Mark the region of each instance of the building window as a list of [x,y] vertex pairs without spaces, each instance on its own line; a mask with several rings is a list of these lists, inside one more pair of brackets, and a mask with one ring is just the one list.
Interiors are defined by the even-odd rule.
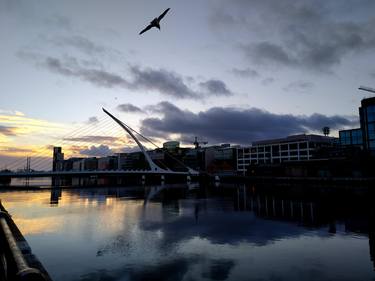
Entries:
[[302,149],[306,149],[307,147],[307,142],[303,142],[299,144],[299,148]]
[[283,151],[288,150],[288,145],[284,145],[286,144],[282,145],[281,146],[281,150],[285,150]]
[[297,143],[292,143],[294,144],[290,144],[289,147],[290,150],[296,150],[297,148]]
[[375,122],[375,105],[370,105],[372,106],[368,106],[366,109],[367,111],[367,121],[370,122]]
[[375,139],[375,123],[370,123],[372,124],[368,124],[368,132],[369,138],[370,140]]

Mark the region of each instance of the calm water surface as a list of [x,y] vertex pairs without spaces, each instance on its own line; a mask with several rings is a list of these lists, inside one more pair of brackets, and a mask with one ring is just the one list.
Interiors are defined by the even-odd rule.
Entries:
[[267,280],[375,280],[373,256],[374,252],[374,217],[370,199],[351,197],[340,198],[330,195],[299,195],[292,192],[259,192],[249,187],[223,187],[190,190],[182,187],[161,190],[157,187],[147,189],[139,188],[91,188],[1,192],[0,198],[27,239],[32,249],[55,281],[64,280]]

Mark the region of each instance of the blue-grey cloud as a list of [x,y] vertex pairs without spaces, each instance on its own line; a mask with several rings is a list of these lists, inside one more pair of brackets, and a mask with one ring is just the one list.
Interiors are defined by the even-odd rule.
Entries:
[[272,84],[274,81],[275,83],[275,79],[271,77],[268,77],[262,80],[262,84],[265,86]]
[[180,98],[193,98],[199,95],[187,85],[184,81],[183,77],[177,73],[161,69],[156,70],[150,68],[142,69],[137,66],[131,67],[131,72],[134,78],[131,86],[137,89],[142,89],[150,91],[158,91],[169,96]]
[[241,69],[237,68],[233,68],[231,71],[233,74],[239,77],[246,78],[255,78],[260,77],[260,76],[259,72],[253,69],[249,68]]
[[240,38],[240,49],[251,62],[268,65],[279,65],[297,68],[310,69],[316,71],[332,71],[333,66],[341,63],[348,54],[357,54],[375,49],[375,28],[374,30],[375,17],[370,11],[375,9],[375,2],[367,0],[349,1],[331,1],[287,0],[283,1],[273,0],[236,0],[228,2],[217,1],[211,19],[212,27],[220,32],[224,29],[235,33],[235,37]]
[[108,145],[101,145],[99,146],[91,146],[90,148],[86,149],[80,150],[80,154],[82,155],[93,156],[105,156],[113,154],[112,148],[111,150]]
[[210,95],[223,96],[229,96],[234,94],[229,90],[224,82],[220,80],[215,79],[211,79],[204,82],[202,82],[199,84],[202,89]]
[[304,115],[277,114],[256,108],[242,109],[227,107],[214,107],[207,110],[196,113],[187,110],[183,110],[168,102],[163,102],[155,106],[163,116],[160,118],[147,118],[142,121],[141,126],[141,131],[149,136],[156,137],[164,136],[165,138],[170,134],[181,134],[181,140],[192,140],[195,135],[202,136],[207,139],[212,143],[228,142],[242,144],[248,144],[253,141],[263,139],[284,137],[293,134],[316,132],[320,132],[323,126],[329,126],[332,130],[356,126],[358,122],[354,118],[336,115],[330,116],[316,113],[308,116]]
[[87,38],[80,35],[71,35],[73,36],[60,37],[56,37],[50,40],[55,46],[70,47],[77,49],[87,54],[100,54],[105,53],[109,49],[105,47],[98,44]]
[[99,121],[97,117],[96,116],[92,116],[91,118],[90,116],[86,123],[89,124],[97,124]]
[[289,92],[305,92],[311,90],[314,86],[315,85],[311,82],[307,81],[293,81],[284,87],[283,90]]
[[44,57],[41,55],[25,52],[18,52],[19,58],[33,61],[52,72],[64,76],[77,78],[91,83],[96,86],[108,88],[123,88],[137,91],[142,90],[150,92],[155,91],[164,95],[180,99],[194,98],[197,99],[203,99],[209,96],[226,96],[234,94],[224,82],[218,79],[213,79],[205,80],[198,85],[203,91],[194,89],[190,77],[185,77],[175,72],[163,69],[142,68],[138,66],[129,66],[129,73],[128,77],[117,73],[107,71],[102,65],[95,66],[95,63],[90,64],[87,60],[79,60],[73,57],[55,58],[57,57]]
[[108,88],[115,87],[127,87],[130,85],[124,78],[117,74],[106,71],[102,69],[89,68],[79,65],[76,60],[62,61],[61,59],[50,57],[48,57],[40,64],[45,67],[51,71],[65,76],[75,77],[90,82],[95,85]]
[[120,112],[133,113],[143,113],[143,110],[140,108],[136,106],[129,103],[125,103],[127,104],[121,104],[117,106],[117,110],[122,111]]

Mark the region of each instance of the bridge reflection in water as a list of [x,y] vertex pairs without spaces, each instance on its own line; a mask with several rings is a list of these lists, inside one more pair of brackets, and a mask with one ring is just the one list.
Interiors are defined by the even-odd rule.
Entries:
[[[334,234],[338,231],[348,233],[354,233],[361,236],[369,236],[369,252],[375,270],[375,207],[370,202],[362,203],[361,199],[334,194],[328,196],[296,194],[292,192],[258,192],[254,186],[238,185],[222,185],[210,188],[202,188],[197,184],[190,185],[163,185],[149,186],[142,189],[136,188],[118,188],[79,190],[63,190],[68,193],[79,193],[79,196],[89,196],[95,198],[99,196],[120,198],[129,197],[143,199],[145,208],[149,202],[160,202],[166,208],[174,208],[174,214],[189,211],[198,223],[201,216],[206,217],[209,210],[218,208],[224,210],[224,214],[230,212],[248,213],[250,217],[253,216],[267,220],[292,223],[303,228],[316,229],[326,228],[327,234]],[[62,192],[62,188],[55,188],[51,190],[50,205],[58,205]],[[226,218],[219,218],[220,225]],[[281,239],[265,235],[270,239]],[[101,250],[99,255],[104,255],[105,251]],[[174,235],[178,236],[178,231],[174,230]],[[217,203],[212,198],[220,199]],[[220,205],[213,206],[213,202]],[[239,235],[244,234],[240,230]],[[117,251],[115,248],[110,251]]]
[[[30,246],[40,253],[40,257],[55,280],[99,280],[103,279],[116,280],[126,279],[135,280],[150,280],[154,276],[167,279],[182,280],[190,276],[194,281],[203,278],[210,280],[246,280],[250,270],[255,279],[272,280],[270,274],[283,280],[308,280],[307,275],[313,268],[320,280],[371,280],[375,277],[374,252],[374,208],[371,194],[347,194],[318,188],[308,192],[287,188],[235,185],[206,186],[165,184],[142,187],[72,188],[57,188],[25,193],[19,191],[0,194],[5,203],[20,200],[26,196],[34,206],[21,202],[11,204],[15,217],[25,218],[31,209],[41,216],[45,213],[53,224],[49,230],[41,228],[32,230]],[[67,267],[74,266],[68,260],[50,256],[49,251],[60,249],[74,254],[83,266],[93,270],[69,277],[66,272],[54,265],[62,263]],[[48,237],[49,245],[41,242],[43,237]],[[24,219],[22,229],[28,230]],[[54,207],[50,212],[48,206]]]

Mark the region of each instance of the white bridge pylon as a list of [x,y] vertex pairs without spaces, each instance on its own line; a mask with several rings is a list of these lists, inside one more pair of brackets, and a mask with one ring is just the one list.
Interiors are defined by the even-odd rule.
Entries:
[[[172,171],[168,169],[164,169],[155,164],[147,152],[144,147],[131,131],[127,125],[117,118],[107,111],[106,109],[102,108],[105,113],[109,116],[125,130],[133,139],[141,150],[146,160],[150,167],[151,171],[155,172],[166,173],[173,173]],[[198,172],[185,165],[185,166],[188,170],[189,173],[194,174],[198,174]]]

